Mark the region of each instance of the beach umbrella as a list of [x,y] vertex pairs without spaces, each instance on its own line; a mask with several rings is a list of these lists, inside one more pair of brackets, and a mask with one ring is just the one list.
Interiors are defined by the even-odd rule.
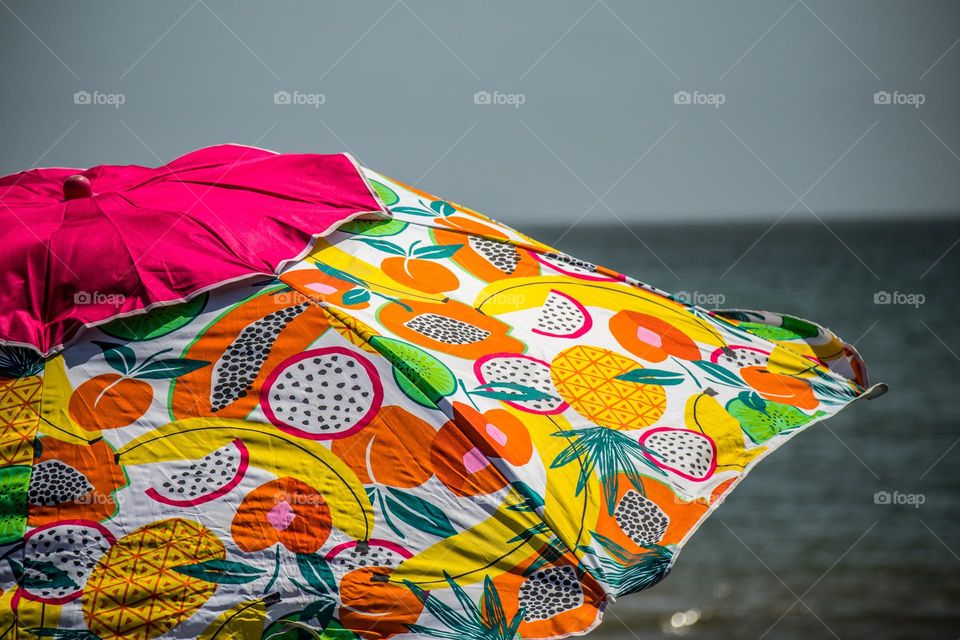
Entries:
[[826,329],[803,319],[764,311],[707,311],[624,275],[562,253],[485,216],[358,166],[347,155],[286,155],[231,145],[199,150],[160,168],[37,169],[0,179],[4,243],[0,315],[0,628],[21,638],[178,638],[425,637],[479,639],[556,637],[589,631],[616,598],[652,587],[668,573],[686,540],[755,464],[798,433],[860,398],[874,396],[858,353]]

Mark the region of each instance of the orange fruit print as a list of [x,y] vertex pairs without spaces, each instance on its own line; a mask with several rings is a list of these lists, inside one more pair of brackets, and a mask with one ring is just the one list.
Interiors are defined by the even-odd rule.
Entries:
[[332,451],[349,465],[363,484],[377,484],[398,488],[413,488],[421,485],[433,475],[430,458],[431,445],[435,434],[435,428],[415,415],[395,405],[382,408],[370,425],[351,436],[333,441]]
[[93,431],[123,427],[132,423],[143,415],[153,400],[153,388],[146,382],[111,373],[99,375],[84,382],[76,389],[70,401],[70,414],[77,423],[89,430]]
[[383,272],[397,282],[409,287],[430,293],[437,293],[454,290],[459,286],[459,281],[456,275],[446,267],[429,260],[403,257],[391,257],[385,259],[381,265]]

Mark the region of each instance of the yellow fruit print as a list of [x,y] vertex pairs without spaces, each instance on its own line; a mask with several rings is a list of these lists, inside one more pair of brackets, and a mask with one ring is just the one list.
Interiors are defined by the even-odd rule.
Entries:
[[229,609],[216,618],[204,631],[197,640],[244,640],[248,638],[260,638],[263,632],[268,612],[268,607],[279,602],[279,594],[274,593],[266,597],[242,602]]
[[90,629],[102,640],[148,640],[162,635],[191,616],[206,603],[216,590],[216,584],[181,573],[175,568],[225,558],[225,549],[222,543],[210,530],[198,523],[179,518],[172,518],[147,525],[123,537],[102,557],[83,588],[83,615]]
[[610,350],[588,345],[577,345],[560,352],[551,363],[551,376],[554,384],[563,399],[576,411],[597,425],[624,430],[639,429],[655,423],[664,413],[666,406],[666,394],[661,386],[629,382],[616,379],[621,375],[643,367],[634,360]]
[[688,429],[698,431],[711,438],[717,447],[716,462],[718,470],[735,468],[742,470],[756,457],[766,451],[766,447],[756,447],[746,450],[744,434],[739,422],[725,410],[716,399],[716,391],[708,387],[703,392],[690,396],[685,404],[684,421]]
[[0,466],[28,464],[33,457],[33,441],[38,426],[42,384],[40,376],[32,375],[16,378],[6,378],[0,371]]

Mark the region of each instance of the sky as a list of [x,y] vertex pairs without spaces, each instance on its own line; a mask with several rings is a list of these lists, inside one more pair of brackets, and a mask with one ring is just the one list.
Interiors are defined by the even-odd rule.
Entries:
[[960,209],[960,8],[956,2],[766,0],[753,2],[495,1],[473,3],[432,0],[238,3],[207,0],[153,2],[37,2],[4,0],[0,12],[2,174],[38,166],[88,166],[100,163],[158,165],[194,148],[233,141],[285,152],[351,152],[365,166],[516,225],[701,221],[955,216]]

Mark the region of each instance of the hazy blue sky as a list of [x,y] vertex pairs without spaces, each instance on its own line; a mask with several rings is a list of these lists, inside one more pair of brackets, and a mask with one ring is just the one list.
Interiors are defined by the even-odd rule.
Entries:
[[[366,165],[517,225],[582,219],[593,222],[675,220],[733,217],[812,219],[808,207],[821,217],[951,214],[960,210],[960,7],[957,2],[909,2],[784,0],[729,3],[705,2],[434,1],[233,3],[215,0],[152,2],[26,2],[5,0],[0,8],[3,174],[35,165],[154,164],[200,146],[232,141],[284,151],[352,152]],[[475,104],[474,93],[484,91],[505,104]],[[875,104],[878,90],[906,104]],[[95,104],[74,104],[74,92],[87,92]],[[292,104],[274,104],[276,91],[289,91]]]

